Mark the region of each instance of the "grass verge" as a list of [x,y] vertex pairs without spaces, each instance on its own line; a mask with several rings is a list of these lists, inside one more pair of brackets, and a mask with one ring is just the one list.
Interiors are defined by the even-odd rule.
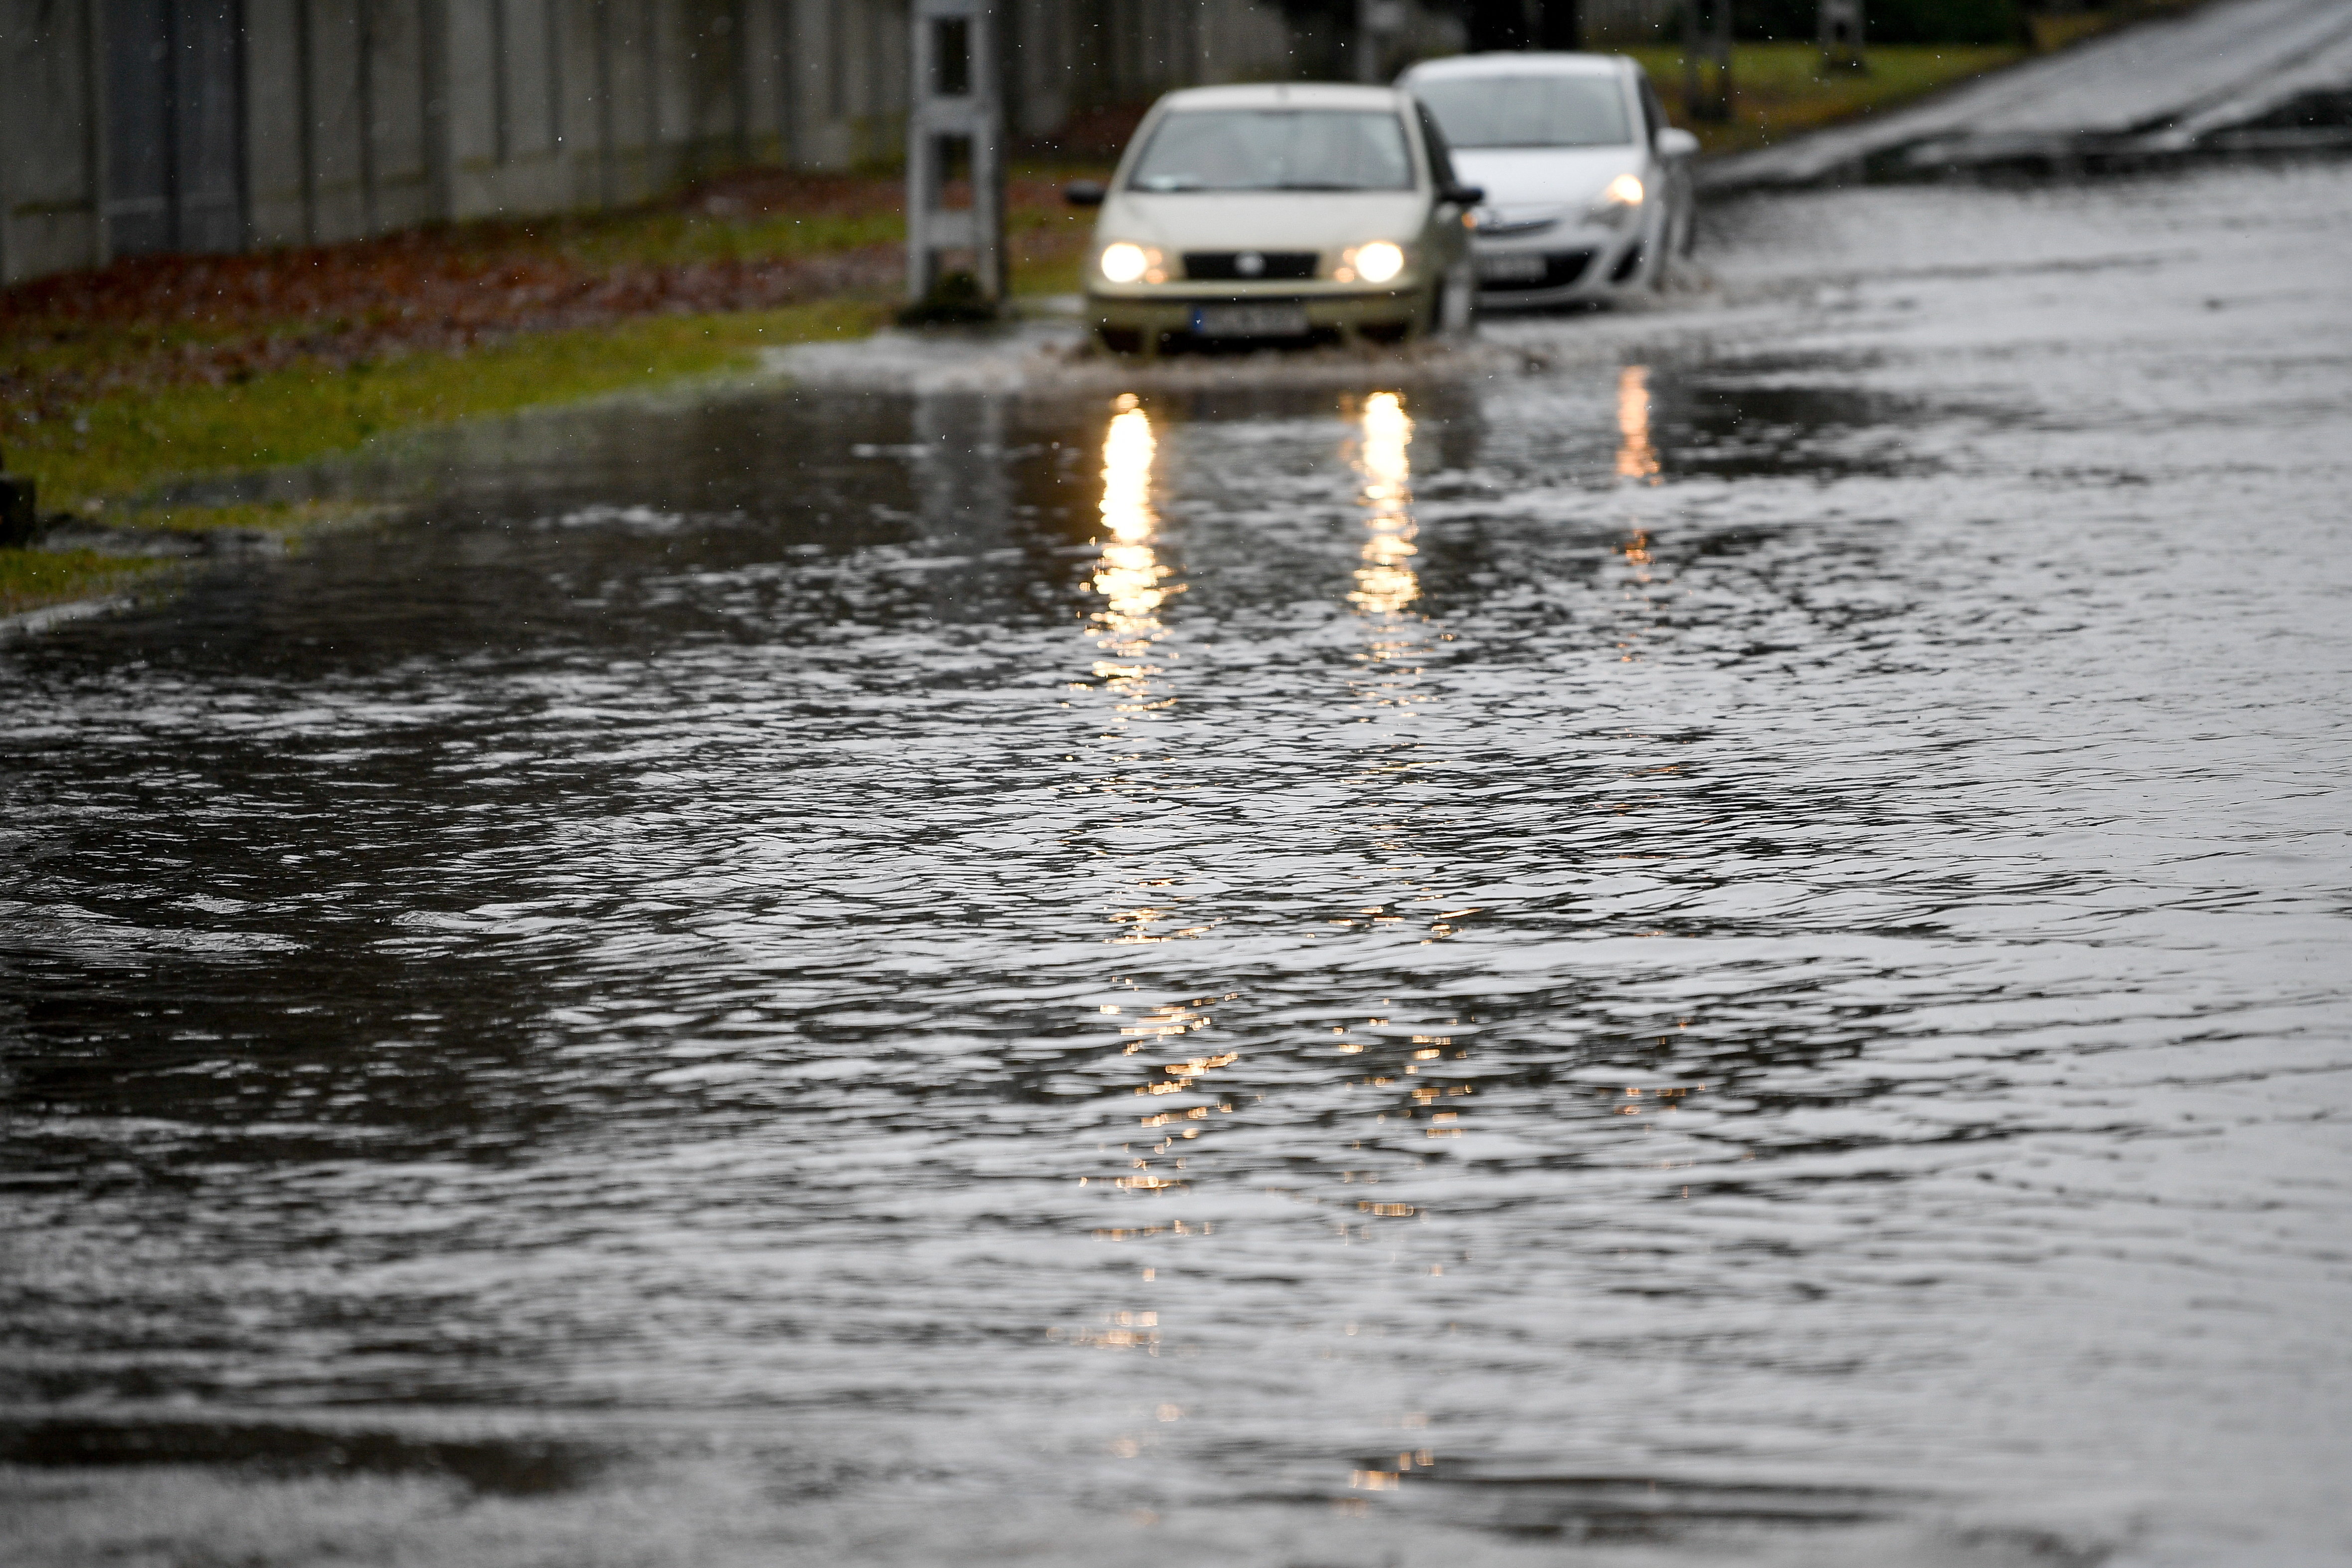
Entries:
[[0,617],[7,617],[50,605],[104,597],[131,589],[174,563],[147,559],[124,557],[89,549],[59,550],[16,549],[0,550]]
[[[39,481],[44,506],[76,510],[112,507],[161,483],[302,462],[352,447],[378,434],[750,368],[761,349],[870,331],[887,313],[878,300],[850,297],[760,311],[639,319],[604,326],[521,335],[480,346],[331,366],[299,363],[224,386],[172,384],[102,394],[77,410],[72,421],[47,420],[22,430],[11,440],[10,462]],[[135,524],[154,514],[131,509],[109,519]]]
[[1751,151],[1837,121],[1893,106],[2022,59],[2030,52],[2021,46],[1875,46],[1869,50],[1866,72],[1826,69],[1821,50],[1814,44],[1790,42],[1736,45],[1732,58],[1733,117],[1729,121],[1697,121],[1687,113],[1683,51],[1674,47],[1629,50],[1658,89],[1675,123],[1691,128],[1710,154]]
[[[10,463],[37,478],[43,507],[100,517],[111,526],[198,535],[235,530],[291,538],[369,515],[364,504],[204,507],[142,504],[140,497],[161,484],[317,459],[355,446],[375,435],[751,368],[762,349],[866,332],[887,317],[887,306],[876,297],[848,297],[767,310],[655,317],[516,337],[448,350],[428,350],[341,364],[303,361],[226,385],[164,382],[109,391],[74,407],[71,417],[19,426],[11,439]],[[0,616],[151,586],[179,563],[87,549],[36,549],[0,550]]]

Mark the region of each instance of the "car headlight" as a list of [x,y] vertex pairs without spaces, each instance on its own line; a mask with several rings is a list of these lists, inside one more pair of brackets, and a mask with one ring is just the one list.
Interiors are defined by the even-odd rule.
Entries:
[[1131,284],[1139,281],[1156,285],[1170,281],[1165,256],[1159,248],[1129,242],[1115,242],[1104,247],[1097,258],[1097,267],[1103,278],[1112,284]]
[[1591,218],[1608,223],[1621,223],[1629,215],[1638,211],[1646,195],[1643,182],[1634,173],[1625,172],[1613,177],[1587,213]]
[[1098,267],[1105,279],[1115,284],[1129,284],[1141,279],[1151,265],[1151,257],[1143,247],[1129,242],[1118,242],[1106,246],[1098,259]]
[[1358,247],[1349,257],[1354,270],[1365,282],[1375,284],[1384,283],[1397,277],[1404,269],[1405,258],[1401,247],[1391,242],[1379,241]]

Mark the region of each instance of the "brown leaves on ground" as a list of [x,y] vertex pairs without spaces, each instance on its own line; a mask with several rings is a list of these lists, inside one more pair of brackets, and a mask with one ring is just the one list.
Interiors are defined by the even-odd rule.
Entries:
[[[366,241],[234,256],[151,256],[33,281],[0,292],[0,408],[12,419],[58,417],[105,392],[175,384],[225,384],[303,362],[335,371],[416,351],[454,352],[517,334],[590,327],[637,317],[766,309],[853,291],[890,289],[903,276],[903,252],[896,241],[855,243],[901,211],[904,187],[895,177],[808,174],[751,169],[712,180],[669,202],[624,214],[420,229]],[[682,232],[770,223],[787,216],[854,240],[834,248],[719,257],[668,256]],[[1009,193],[1015,209],[1058,208],[1058,182],[1024,178]]]

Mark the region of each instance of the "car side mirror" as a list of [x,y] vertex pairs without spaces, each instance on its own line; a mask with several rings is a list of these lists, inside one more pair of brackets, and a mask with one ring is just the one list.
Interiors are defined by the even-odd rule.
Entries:
[[1655,149],[1660,157],[1670,160],[1687,158],[1696,155],[1700,150],[1700,141],[1692,132],[1678,128],[1667,127],[1660,130],[1655,140]]
[[1077,180],[1066,184],[1063,193],[1066,204],[1075,207],[1100,207],[1107,198],[1107,188],[1101,182],[1087,180]]
[[1442,203],[1465,207],[1475,207],[1486,200],[1486,192],[1483,187],[1455,183],[1442,186],[1439,195]]

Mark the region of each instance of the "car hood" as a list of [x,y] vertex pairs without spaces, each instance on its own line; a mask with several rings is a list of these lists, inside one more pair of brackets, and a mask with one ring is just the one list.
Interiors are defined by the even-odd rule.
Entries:
[[1611,180],[1622,172],[1640,172],[1645,161],[1641,147],[1622,145],[1589,148],[1456,150],[1452,155],[1457,176],[1465,183],[1484,188],[1486,211],[1506,224],[1580,210],[1597,198]]
[[1129,240],[1171,250],[1333,250],[1378,239],[1407,243],[1417,237],[1428,210],[1428,195],[1418,192],[1275,192],[1159,193],[1122,192],[1107,202],[1096,231],[1101,240]]

